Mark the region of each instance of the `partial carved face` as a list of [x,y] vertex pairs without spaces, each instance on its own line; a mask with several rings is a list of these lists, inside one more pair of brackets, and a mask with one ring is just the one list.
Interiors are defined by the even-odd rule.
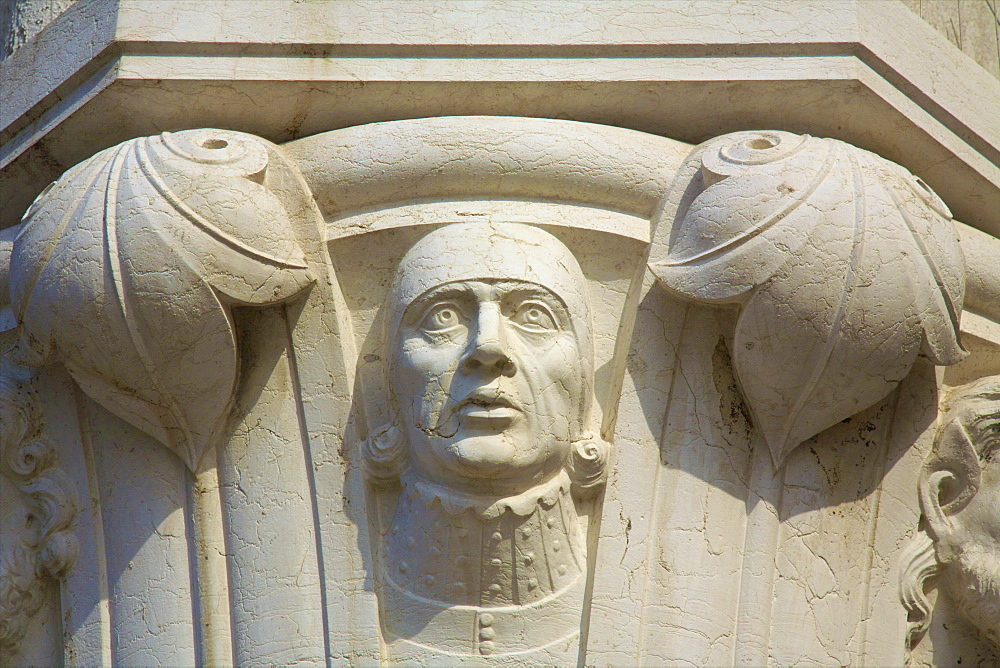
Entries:
[[988,639],[1000,648],[1000,555],[995,546],[982,542],[979,536],[969,535],[962,545],[962,549],[955,559],[946,566],[943,572],[943,584],[958,613],[982,633]]
[[398,300],[391,324],[394,334],[390,384],[409,447],[412,466],[426,478],[473,492],[515,493],[551,476],[563,466],[573,440],[579,438],[589,401],[592,356],[588,333],[578,331],[589,318],[585,283],[576,261],[563,244],[543,231],[523,225],[458,225],[438,229],[417,243],[401,264],[393,296]]
[[945,586],[958,611],[992,641],[1000,646],[1000,464],[996,460],[1000,455],[1000,448],[993,447],[981,455],[981,481],[977,492],[963,509],[952,515],[952,530],[940,538],[948,544],[948,551],[956,556],[946,567],[944,573]]
[[947,416],[948,420],[938,436],[930,463],[925,467],[922,485],[922,504],[936,544],[937,557],[943,568],[943,585],[956,607],[956,611],[994,642],[1000,645],[1000,377],[993,377],[971,384],[959,391]]

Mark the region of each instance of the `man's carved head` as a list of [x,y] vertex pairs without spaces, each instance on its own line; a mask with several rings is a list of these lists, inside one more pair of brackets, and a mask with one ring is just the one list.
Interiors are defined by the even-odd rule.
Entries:
[[574,256],[556,237],[535,227],[514,223],[457,223],[434,230],[416,243],[401,260],[390,291],[386,315],[389,401],[396,414],[397,438],[406,443],[409,466],[429,480],[477,494],[514,494],[547,479],[571,462],[569,453],[582,449],[573,460],[597,458],[603,470],[604,452],[596,454],[586,436],[592,403],[593,352],[587,282]]
[[1000,376],[991,376],[956,389],[946,402],[932,452],[925,462],[920,475],[919,496],[923,515],[922,528],[910,549],[902,576],[902,598],[909,612],[911,624],[908,641],[910,649],[919,641],[929,625],[930,606],[923,589],[929,578],[938,575],[938,584],[955,606],[955,611],[983,633],[985,637],[1000,646],[1000,460]]

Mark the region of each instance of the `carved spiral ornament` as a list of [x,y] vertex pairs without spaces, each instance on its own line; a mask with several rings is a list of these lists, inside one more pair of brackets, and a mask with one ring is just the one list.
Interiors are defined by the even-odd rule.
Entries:
[[[980,587],[974,556],[995,556],[995,541],[970,551],[965,528],[988,524],[997,537],[997,378],[952,393],[937,431],[928,431],[943,381],[924,363],[891,395],[920,359],[950,365],[964,358],[958,331],[965,291],[965,262],[949,209],[918,177],[878,156],[836,140],[772,131],[730,133],[696,147],[626,129],[546,119],[459,117],[400,121],[331,131],[282,146],[239,132],[202,129],[131,139],[73,167],[35,200],[18,231],[0,235],[0,272],[3,373],[18,365],[58,368],[0,377],[0,474],[4,531],[0,546],[0,656],[28,657],[61,641],[69,662],[240,665],[377,661],[394,665],[480,662],[554,665],[672,663],[754,665],[801,660],[886,663],[936,643],[946,621],[930,588],[945,588],[996,647],[997,587]],[[965,332],[977,356],[943,380],[986,371],[992,326],[970,299]],[[915,452],[934,437],[933,451],[914,486]],[[32,387],[49,400],[44,434]],[[989,302],[992,271],[975,290]],[[898,574],[897,607],[886,584]]]
[[594,493],[602,487],[606,480],[608,459],[610,455],[611,445],[602,439],[591,437],[573,442],[572,448],[568,462],[570,477],[577,493],[584,496]]
[[12,485],[25,502],[28,514],[25,529],[5,535],[0,544],[0,656],[7,656],[16,652],[26,632],[29,619],[41,608],[45,597],[44,578],[62,578],[72,566],[77,556],[78,542],[70,530],[77,511],[77,495],[73,484],[63,471],[56,467],[56,451],[52,442],[40,436],[41,428],[33,397],[18,383],[7,377],[0,376],[0,485]]
[[376,484],[384,484],[398,482],[399,477],[408,462],[408,457],[405,441],[399,429],[392,425],[386,425],[362,442],[361,446],[366,475],[369,481]]

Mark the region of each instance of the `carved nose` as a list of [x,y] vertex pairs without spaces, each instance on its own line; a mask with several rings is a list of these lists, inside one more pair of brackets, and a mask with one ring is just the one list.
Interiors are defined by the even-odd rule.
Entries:
[[516,366],[507,353],[502,330],[499,310],[494,308],[482,308],[480,312],[478,326],[472,348],[462,364],[462,370],[467,373],[482,372],[488,372],[512,377],[516,371]]
[[463,370],[467,372],[490,371],[507,376],[512,376],[516,370],[513,362],[497,341],[487,341],[481,345],[477,345],[464,361]]

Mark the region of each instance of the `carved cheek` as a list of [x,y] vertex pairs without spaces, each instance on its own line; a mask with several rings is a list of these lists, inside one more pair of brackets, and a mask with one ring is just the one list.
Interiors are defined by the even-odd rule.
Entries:
[[448,402],[452,381],[460,359],[461,347],[452,343],[431,343],[418,334],[404,339],[398,358],[399,362],[396,366],[394,384],[397,402],[400,408],[414,415],[421,426],[432,427],[438,423],[443,408]]
[[571,426],[580,419],[576,408],[583,390],[581,386],[581,353],[572,332],[563,332],[545,341],[535,341],[533,345],[519,347],[520,366],[524,369],[524,377],[538,429],[547,435],[562,438],[577,431],[578,425]]
[[983,473],[979,489],[967,507],[955,515],[956,520],[981,540],[991,543],[994,548],[1000,551],[1000,471],[994,462],[984,467]]

